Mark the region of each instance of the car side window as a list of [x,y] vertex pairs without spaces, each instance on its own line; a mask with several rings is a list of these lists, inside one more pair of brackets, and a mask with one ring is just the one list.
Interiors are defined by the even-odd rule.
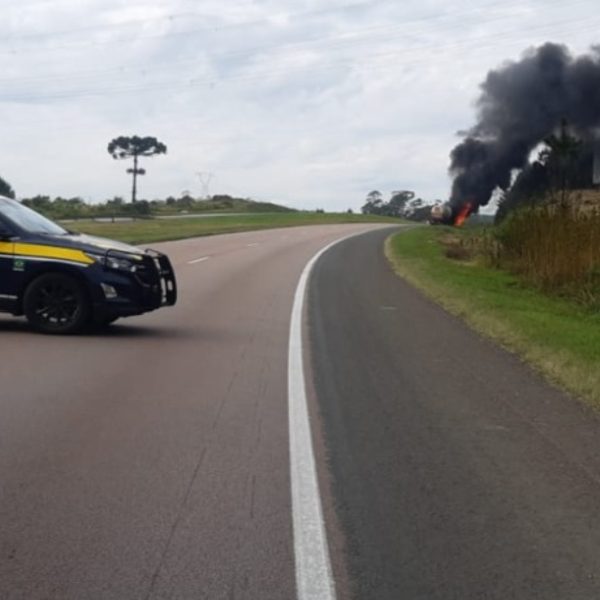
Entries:
[[0,222],[0,237],[6,237],[12,235],[12,233],[10,229],[1,221]]
[[14,235],[14,231],[2,220],[0,218],[0,237],[10,237]]

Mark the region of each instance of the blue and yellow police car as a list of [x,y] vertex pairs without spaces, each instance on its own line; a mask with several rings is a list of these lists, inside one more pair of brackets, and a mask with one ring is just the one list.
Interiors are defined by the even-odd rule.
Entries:
[[14,200],[0,196],[0,310],[17,316],[24,315],[34,329],[44,333],[68,334],[80,331],[90,324],[108,324],[120,317],[142,314],[166,306],[174,305],[177,298],[177,289],[174,271],[167,256],[152,250],[145,250],[115,241],[72,232]]

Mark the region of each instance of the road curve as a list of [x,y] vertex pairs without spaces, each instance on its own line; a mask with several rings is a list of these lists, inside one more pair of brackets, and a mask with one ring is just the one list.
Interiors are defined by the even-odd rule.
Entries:
[[342,242],[325,254],[315,267],[309,295],[308,339],[314,380],[313,415],[321,417],[321,456],[326,451],[328,471],[323,470],[327,520],[331,539],[342,536],[333,560],[343,547],[346,560],[336,564],[338,585],[345,580],[345,596],[362,600],[531,600],[589,600],[600,597],[600,422],[597,415],[545,383],[516,359],[469,330],[465,325],[425,299],[393,273],[381,251],[386,232],[374,232]]
[[[178,271],[181,299],[176,307],[120,323],[105,333],[59,339],[30,333],[22,321],[0,316],[0,598],[13,600],[148,599],[290,599],[296,598],[290,486],[287,386],[288,338],[292,301],[300,273],[314,253],[346,234],[379,228],[371,226],[326,226],[228,235],[156,245],[170,254]],[[345,240],[325,253],[316,264],[308,290],[304,340],[309,400],[326,527],[338,600],[557,599],[586,600],[600,596],[600,420],[570,398],[545,384],[517,359],[479,337],[394,276],[381,251],[389,228]]]
[[176,307],[118,323],[106,333],[63,338],[34,335],[21,320],[0,316],[0,598],[32,600],[252,598],[281,600],[295,597],[287,419],[287,346],[292,299],[301,271],[309,259],[328,243],[350,233],[374,229],[371,225],[296,228],[202,238],[155,245],[169,253],[177,271],[181,298]]

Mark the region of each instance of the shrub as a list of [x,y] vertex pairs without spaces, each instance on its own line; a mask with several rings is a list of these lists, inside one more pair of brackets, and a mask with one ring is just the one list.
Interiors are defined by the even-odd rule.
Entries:
[[496,237],[500,244],[500,259],[511,270],[537,286],[549,291],[569,294],[589,304],[600,304],[600,210],[582,210],[576,206],[560,204],[547,204],[542,206],[522,208],[510,215],[496,231]]

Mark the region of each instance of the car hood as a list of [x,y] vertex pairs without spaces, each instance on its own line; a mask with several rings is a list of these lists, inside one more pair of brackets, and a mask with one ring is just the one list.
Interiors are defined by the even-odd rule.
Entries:
[[77,249],[87,252],[102,254],[108,250],[112,250],[129,254],[140,255],[144,253],[142,249],[125,243],[105,238],[93,236],[85,234],[69,234],[56,236],[45,236],[39,241],[49,245],[65,247]]

